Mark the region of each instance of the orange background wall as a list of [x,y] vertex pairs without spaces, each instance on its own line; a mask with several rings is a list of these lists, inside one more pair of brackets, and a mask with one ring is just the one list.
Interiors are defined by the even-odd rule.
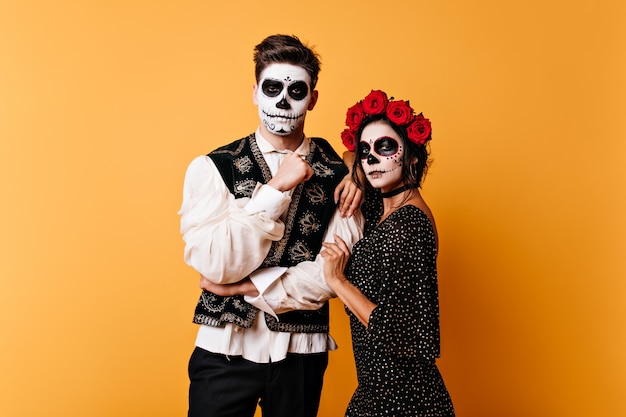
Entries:
[[[0,10],[0,416],[183,416],[186,411],[186,366],[197,328],[190,322],[197,295],[197,275],[183,263],[177,213],[185,168],[193,157],[253,131],[258,119],[251,99],[253,46],[270,33],[293,33],[316,46],[323,59],[318,107],[309,115],[306,132],[329,138],[337,146],[346,108],[375,87],[409,101],[433,121],[433,166],[425,184],[425,195],[437,217],[441,244],[439,261],[443,343],[440,366],[460,417],[626,416],[626,254],[626,128],[626,4],[622,1],[412,1],[319,1],[311,3],[239,1],[54,1],[4,0]],[[346,317],[334,299],[332,331],[341,348],[332,354],[319,416],[340,416],[355,386]]]

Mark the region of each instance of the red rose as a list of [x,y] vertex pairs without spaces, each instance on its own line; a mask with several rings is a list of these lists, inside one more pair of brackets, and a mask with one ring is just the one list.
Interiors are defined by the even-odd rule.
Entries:
[[357,103],[351,107],[347,110],[346,121],[346,125],[352,129],[357,129],[361,123],[365,115],[363,108],[360,103]]
[[356,144],[356,139],[354,130],[347,128],[341,132],[341,138],[343,143],[346,147],[348,151],[352,152],[355,150]]
[[388,100],[386,93],[380,90],[372,90],[362,101],[363,110],[369,115],[376,115],[381,113],[385,110]]
[[410,140],[419,145],[423,145],[427,140],[430,140],[431,130],[431,125],[429,119],[425,119],[421,112],[420,114],[416,116],[414,120],[407,128],[407,133]]
[[390,101],[386,109],[386,114],[390,121],[399,126],[407,125],[412,120],[413,116],[413,110],[410,106],[408,102],[399,100]]

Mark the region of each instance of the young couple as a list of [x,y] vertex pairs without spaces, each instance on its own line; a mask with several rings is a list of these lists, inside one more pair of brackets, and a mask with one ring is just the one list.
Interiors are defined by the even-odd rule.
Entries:
[[345,416],[454,416],[453,406],[435,362],[439,354],[439,321],[436,267],[437,239],[434,219],[418,190],[427,168],[430,122],[404,101],[391,98],[381,91],[373,91],[349,109],[341,138],[348,149],[343,160],[324,139],[304,135],[305,115],[317,105],[318,93],[316,87],[320,65],[319,56],[295,36],[273,35],[263,40],[254,50],[256,82],[252,91],[261,122],[254,133],[192,160],[187,170],[180,213],[185,262],[200,273],[201,294],[193,320],[200,325],[189,365],[189,417],[252,417],[259,403],[264,417],[316,417],[329,350],[337,348],[329,332],[328,299],[339,296],[350,317],[358,384]]

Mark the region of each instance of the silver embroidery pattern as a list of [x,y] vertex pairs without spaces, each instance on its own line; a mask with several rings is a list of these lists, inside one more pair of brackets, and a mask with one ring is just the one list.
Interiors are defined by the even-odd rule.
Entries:
[[201,294],[201,302],[204,308],[209,311],[212,312],[217,312],[221,310],[222,306],[217,304],[217,298],[214,294],[209,292],[203,291]]
[[247,156],[243,156],[245,157],[241,157],[234,160],[234,165],[237,170],[241,173],[246,173],[250,171],[252,169],[253,165],[252,160]]
[[257,314],[259,308],[245,304],[240,300],[235,298],[231,299],[232,306],[244,314],[246,317],[241,317],[233,313],[223,311],[224,306],[228,299],[223,299],[219,298],[214,294],[203,290],[201,295],[200,302],[207,312],[214,313],[221,312],[220,317],[213,317],[202,314],[195,314],[194,319],[194,323],[220,327],[225,322],[229,322],[234,323],[241,327],[248,328],[252,325]]
[[317,176],[322,177],[326,177],[333,176],[333,171],[327,166],[318,161],[312,164],[311,167]]
[[306,244],[302,241],[297,241],[289,250],[290,259],[297,263],[305,261],[313,260],[313,255],[311,251]]
[[271,266],[278,265],[287,245],[287,240],[284,236],[282,239],[273,243],[270,252],[264,261],[264,266]]
[[332,165],[343,165],[344,163],[341,159],[337,160],[333,160],[328,157],[321,147],[319,147],[319,151],[322,158],[325,161],[329,164]]
[[254,321],[259,310],[255,307],[251,307],[245,318],[238,317],[237,315],[227,312],[222,313],[219,318],[212,317],[202,314],[194,314],[194,323],[215,327],[222,327],[225,322],[233,323],[242,328],[250,328]]
[[305,193],[312,204],[316,205],[325,203],[327,198],[322,187],[318,184],[311,184],[305,191]]
[[232,304],[234,307],[240,311],[244,311],[247,309],[246,305],[242,304],[241,300],[234,298]]
[[222,149],[213,151],[212,153],[218,154],[222,154],[237,155],[241,153],[244,147],[245,143],[245,141],[241,140],[236,149],[231,151],[232,150]]
[[252,180],[243,180],[245,181],[240,181],[235,183],[234,186],[234,192],[235,194],[247,197],[251,196],[256,186],[256,181]]
[[317,218],[313,212],[307,211],[302,217],[299,222],[300,224],[301,231],[303,235],[308,235],[319,230],[321,226]]
[[261,169],[263,177],[263,183],[266,183],[270,181],[272,177],[271,172],[265,160],[262,155],[262,153],[259,148],[257,143],[255,134],[248,137],[249,141],[250,148],[252,152],[254,158]]
[[283,322],[278,322],[273,316],[269,315],[265,315],[266,322],[270,330],[277,331],[295,333],[293,332],[302,333],[304,332],[309,333],[323,333],[328,332],[330,326],[326,325],[317,325],[309,323],[307,324],[291,324]]

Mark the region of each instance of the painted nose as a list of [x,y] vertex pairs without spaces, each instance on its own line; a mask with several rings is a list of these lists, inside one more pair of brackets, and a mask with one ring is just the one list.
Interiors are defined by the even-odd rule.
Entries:
[[380,162],[372,153],[370,153],[367,158],[367,163],[370,165],[376,164]]
[[290,104],[287,101],[285,97],[283,97],[276,105],[277,108],[286,110],[291,108]]

